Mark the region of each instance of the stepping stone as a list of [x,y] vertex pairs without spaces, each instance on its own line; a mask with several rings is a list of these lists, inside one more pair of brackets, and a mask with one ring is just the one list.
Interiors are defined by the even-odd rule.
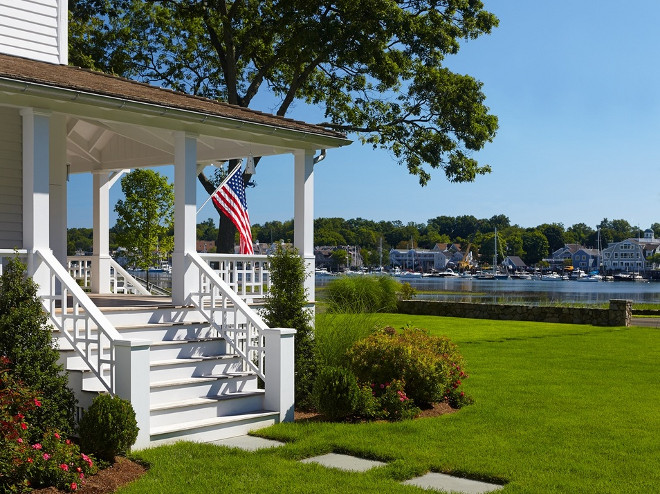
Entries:
[[504,486],[457,477],[439,473],[430,472],[420,477],[414,478],[403,482],[404,484],[417,486],[426,489],[431,489],[450,492],[459,492],[469,494],[478,494],[490,492],[502,489]]
[[278,447],[284,445],[283,442],[247,435],[243,435],[214,441],[211,443],[217,445],[238,448],[248,451],[255,451],[259,449]]
[[322,455],[301,460],[302,463],[316,463],[329,468],[334,468],[348,471],[363,472],[372,468],[385,465],[385,463],[378,461],[359,458],[353,456],[333,453]]

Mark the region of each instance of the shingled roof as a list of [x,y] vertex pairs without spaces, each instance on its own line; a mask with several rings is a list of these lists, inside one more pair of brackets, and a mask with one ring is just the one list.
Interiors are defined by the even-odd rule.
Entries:
[[331,138],[346,139],[344,134],[324,127],[257,111],[217,101],[173,91],[115,76],[76,67],[52,64],[4,54],[0,54],[0,79],[28,82],[46,86],[98,95],[125,99],[134,102],[150,104],[260,124],[309,133]]

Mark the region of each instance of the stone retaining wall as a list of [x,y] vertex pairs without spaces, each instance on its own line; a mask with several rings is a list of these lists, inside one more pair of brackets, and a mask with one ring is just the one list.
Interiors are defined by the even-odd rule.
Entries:
[[430,315],[482,319],[527,321],[578,324],[587,324],[599,326],[630,326],[632,315],[632,301],[626,300],[610,300],[610,309],[531,306],[471,303],[461,302],[407,300],[398,302],[398,309],[400,313],[417,315]]

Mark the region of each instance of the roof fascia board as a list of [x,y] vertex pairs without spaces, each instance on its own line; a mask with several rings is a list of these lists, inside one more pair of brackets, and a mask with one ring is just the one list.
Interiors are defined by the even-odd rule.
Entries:
[[0,92],[11,92],[11,98],[7,101],[0,95],[0,102],[5,101],[13,106],[34,106],[71,115],[97,118],[183,131],[229,139],[233,139],[295,149],[311,149],[336,148],[350,144],[352,140],[322,135],[306,131],[284,128],[266,124],[241,120],[215,115],[103,95],[49,86],[32,82],[0,77]]

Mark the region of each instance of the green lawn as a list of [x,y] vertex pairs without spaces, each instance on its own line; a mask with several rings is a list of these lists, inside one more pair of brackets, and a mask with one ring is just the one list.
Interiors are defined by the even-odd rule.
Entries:
[[[259,435],[288,442],[283,448],[251,453],[205,445],[183,444],[140,452],[138,456],[153,464],[146,477],[120,492],[162,492],[165,484],[168,492],[307,492],[423,492],[394,482],[431,470],[457,474],[479,479],[506,482],[504,492],[595,492],[660,492],[660,331],[647,328],[607,328],[553,324],[428,317],[389,314],[379,316],[382,322],[398,327],[410,323],[450,337],[459,345],[466,359],[470,376],[464,388],[476,401],[453,415],[395,423],[338,424],[316,423],[282,424],[260,431]],[[388,461],[388,466],[362,474],[337,472],[314,465],[303,465],[294,460],[333,451]]]

